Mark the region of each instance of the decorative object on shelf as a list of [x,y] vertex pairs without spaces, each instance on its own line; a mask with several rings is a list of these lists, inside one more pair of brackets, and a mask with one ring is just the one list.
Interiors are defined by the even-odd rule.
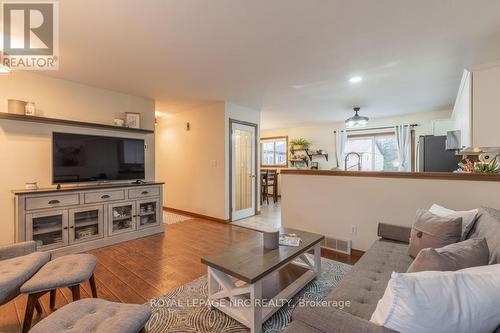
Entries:
[[359,116],[358,112],[360,111],[360,107],[354,107],[353,109],[355,113],[355,115],[345,120],[346,127],[351,128],[359,127],[363,127],[367,126],[369,119],[368,117],[363,116]]
[[467,155],[463,155],[462,157],[462,161],[458,163],[458,170],[459,172],[470,173],[474,172],[474,164],[469,158]]
[[141,128],[141,115],[140,113],[126,112],[126,123],[127,127],[132,128]]
[[307,150],[310,146],[311,145],[310,142],[303,138],[296,138],[298,139],[291,140],[289,144],[290,146],[290,153],[293,155],[295,151],[303,150]]
[[34,102],[27,102],[25,106],[25,115],[30,116],[35,116],[36,107]]
[[280,239],[279,233],[279,229],[273,228],[267,228],[263,230],[263,244],[265,249],[272,250],[277,249],[279,246],[279,237]]
[[12,99],[8,99],[8,113],[13,114],[19,114],[24,115],[27,102],[19,100]]
[[480,162],[475,163],[474,167],[474,171],[480,173],[500,173],[500,167],[496,161],[496,157],[495,159],[488,163]]
[[115,120],[114,118],[114,122],[113,120],[115,126],[122,127],[125,125],[125,120],[123,119],[116,118]]
[[109,124],[104,124],[85,122],[72,120],[52,118],[36,116],[26,116],[24,113],[24,104],[22,108],[21,114],[16,114],[12,113],[0,112],[0,119],[3,119],[15,121],[20,121],[36,123],[41,123],[55,125],[61,125],[78,127],[91,128],[104,129],[120,131],[135,132],[145,134],[153,134],[154,130],[140,128],[136,128],[120,127]]
[[25,189],[32,190],[36,190],[38,189],[38,185],[37,182],[26,182],[25,185]]
[[76,237],[76,238],[80,239],[93,236],[97,234],[98,233],[97,228],[96,226],[90,226],[85,228],[84,228],[75,231]]
[[311,161],[315,157],[325,157],[326,161],[328,161],[328,154],[323,150],[311,150],[307,149],[306,152],[306,153]]

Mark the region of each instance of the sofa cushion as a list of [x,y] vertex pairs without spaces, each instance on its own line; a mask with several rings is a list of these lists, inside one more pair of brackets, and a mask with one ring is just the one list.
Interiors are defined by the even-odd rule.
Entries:
[[[313,310],[306,312],[302,312],[293,317],[293,323],[300,323],[299,325],[290,327],[290,329],[287,328],[286,333],[294,332],[313,332],[342,333],[397,333],[394,331],[382,326],[376,325],[369,321],[339,310],[333,308],[323,307],[318,307]],[[314,329],[307,331],[307,327],[314,327]]]
[[324,332],[317,329],[311,326],[310,326],[299,320],[294,320],[294,321],[288,324],[285,331],[287,333],[324,333]]
[[378,236],[388,240],[392,240],[401,242],[405,243],[409,243],[411,228],[406,226],[401,226],[384,223],[378,223],[378,229],[377,234]]
[[[350,302],[350,306],[339,310],[343,311],[364,319],[369,320],[376,307],[378,301],[383,295],[392,272],[406,272],[412,261],[408,254],[408,245],[402,243],[382,239],[375,242],[372,246],[361,258],[335,289],[324,299],[327,301]],[[314,318],[309,312],[317,310],[317,307],[309,307],[297,307],[294,311],[293,315],[294,321],[297,316],[303,317],[305,322],[312,326],[316,326],[314,322],[306,318]]]
[[423,271],[454,271],[471,267],[487,265],[489,260],[489,250],[485,239],[474,238],[440,248],[436,249],[429,248],[421,250],[407,271],[409,273]]
[[500,307],[500,264],[474,267],[452,272],[442,272],[428,271],[413,273],[393,273],[383,297],[380,301],[371,319],[372,323],[401,332],[409,333],[432,332],[444,332],[465,333],[478,332],[491,333],[500,325],[500,317],[497,312]]
[[429,210],[430,213],[443,217],[462,217],[462,240],[465,240],[470,231],[473,227],[477,219],[478,209],[474,209],[466,211],[456,211],[440,206],[434,203]]
[[462,236],[462,217],[441,217],[433,214],[425,210],[419,209],[416,215],[416,221],[413,226],[411,232],[409,249],[408,254],[414,258],[415,258],[422,249],[427,248],[440,248],[460,241]]
[[136,333],[143,328],[151,315],[151,310],[149,306],[143,305],[115,303],[100,299],[83,299],[64,306],[41,321],[30,330],[30,333],[44,333],[48,332],[55,333],[71,332],[80,333],[88,332],[101,333]]
[[2,304],[17,296],[20,292],[20,287],[29,279],[45,264],[50,261],[51,255],[47,252],[35,252],[30,254],[5,260],[0,261],[0,304]]
[[490,257],[489,260],[489,264],[495,264],[500,263],[500,211],[495,209],[482,207],[479,210],[479,216],[468,238],[485,238],[488,245]]

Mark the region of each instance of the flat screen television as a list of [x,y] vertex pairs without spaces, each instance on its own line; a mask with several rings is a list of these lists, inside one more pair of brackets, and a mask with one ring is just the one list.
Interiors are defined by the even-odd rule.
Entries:
[[145,177],[145,147],[144,140],[136,139],[75,134],[53,132],[52,159],[52,178],[53,184],[84,182],[130,180],[143,180]]

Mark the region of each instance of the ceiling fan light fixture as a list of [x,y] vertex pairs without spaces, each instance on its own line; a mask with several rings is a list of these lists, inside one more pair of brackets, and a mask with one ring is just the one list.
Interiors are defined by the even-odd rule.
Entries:
[[363,127],[367,126],[369,119],[368,117],[362,116],[359,115],[360,107],[354,107],[354,109],[355,115],[345,120],[346,127],[348,128]]

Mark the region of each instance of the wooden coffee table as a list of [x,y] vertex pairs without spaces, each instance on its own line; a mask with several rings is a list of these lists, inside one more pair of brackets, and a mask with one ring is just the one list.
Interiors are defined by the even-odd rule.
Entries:
[[[212,254],[201,259],[202,263],[208,266],[208,294],[211,305],[248,327],[252,333],[261,332],[263,323],[308,283],[319,274],[321,267],[320,243],[325,237],[321,235],[292,229],[281,228],[280,233],[295,233],[303,240],[299,247],[280,246],[275,250],[264,250],[262,235],[254,239],[235,244],[220,252]],[[286,275],[285,282],[278,289],[274,280],[277,274]],[[313,260],[304,254],[310,250],[314,251]],[[287,271],[294,272],[287,275]]]

